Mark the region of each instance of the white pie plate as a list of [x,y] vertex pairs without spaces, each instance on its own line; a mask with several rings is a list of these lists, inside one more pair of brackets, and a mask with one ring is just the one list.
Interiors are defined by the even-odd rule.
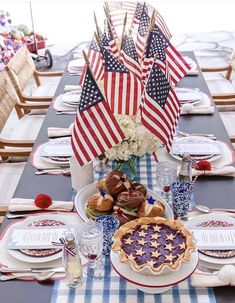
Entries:
[[[51,261],[58,259],[62,257],[62,251],[60,251],[54,254],[47,256],[41,257],[37,257],[26,255],[18,250],[8,250],[8,253],[14,258],[24,262],[33,263],[43,263]],[[10,227],[9,228],[9,233],[11,228],[21,227],[27,227],[29,223],[41,220],[50,220],[52,219],[60,221],[66,224],[65,225],[71,225],[71,223],[68,219],[56,214],[57,215],[50,215],[44,214],[46,215],[41,215],[30,217],[32,218],[29,217],[24,220],[14,224]]]
[[[213,268],[217,269],[224,265],[226,265],[235,264],[235,257],[223,258],[212,257],[199,252],[199,262],[203,261],[202,262],[202,265],[206,267]],[[209,214],[205,214],[207,215],[201,215],[192,219],[185,223],[186,227],[191,228],[189,227],[194,227],[201,223],[212,220],[217,220],[225,222],[234,224],[235,226],[235,219],[231,217],[223,215]],[[209,266],[206,265],[210,264],[209,265]]]
[[178,271],[170,273],[166,275],[152,276],[145,275],[136,272],[132,270],[130,264],[120,262],[118,253],[111,251],[110,257],[111,263],[116,273],[129,282],[135,287],[140,290],[144,292],[153,294],[157,293],[161,293],[166,291],[174,285],[179,283],[183,281],[189,277],[195,270],[197,266],[198,262],[198,252],[196,251],[192,252],[191,257],[192,255],[191,261],[187,263],[182,264],[182,265]]
[[[96,187],[97,183],[96,182],[91,184],[90,184],[81,189],[77,194],[74,201],[75,205],[75,207],[78,213],[82,220],[87,221],[91,220],[87,217],[86,212],[87,199],[98,191]],[[164,204],[165,208],[165,218],[169,219],[173,219],[173,213],[169,205],[163,200],[161,196],[160,196],[155,192],[149,189],[148,190],[147,195],[148,197],[152,196],[155,199],[159,200]]]
[[[220,141],[216,142],[213,140],[212,139],[201,136],[188,136],[186,137],[185,137],[174,139],[175,143],[177,140],[177,142],[179,141],[183,143],[185,143],[189,142],[193,140],[196,142],[202,143],[207,142],[213,144],[217,144],[221,151],[221,154],[217,155],[214,155],[210,158],[205,160],[209,161],[207,162],[212,162],[217,160],[221,158],[222,156],[222,152],[220,144]],[[182,158],[178,155],[174,154],[170,152],[170,155],[174,158],[180,161],[182,161]]]

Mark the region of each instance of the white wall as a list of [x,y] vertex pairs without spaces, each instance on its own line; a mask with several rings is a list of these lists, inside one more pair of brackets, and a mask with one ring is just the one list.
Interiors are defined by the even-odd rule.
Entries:
[[[69,42],[78,43],[89,39],[94,30],[93,11],[95,10],[101,23],[103,13],[102,12],[103,1],[59,1],[53,0],[51,1],[32,1],[33,12],[35,27],[35,31],[46,35],[49,39],[48,43],[60,42],[58,43]],[[173,35],[178,35],[183,33],[216,31],[220,30],[235,31],[235,22],[233,22],[235,9],[235,1],[193,0],[182,1],[176,0],[164,0],[160,1],[149,1],[164,17]],[[29,2],[25,1],[0,1],[0,9],[7,10],[11,13],[14,24],[24,23],[31,27],[30,11],[29,6]]]

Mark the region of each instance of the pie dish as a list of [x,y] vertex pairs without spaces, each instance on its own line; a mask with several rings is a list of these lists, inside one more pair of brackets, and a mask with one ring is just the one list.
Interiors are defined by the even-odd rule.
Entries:
[[119,258],[120,262],[128,262],[134,271],[149,275],[157,275],[161,273],[167,273],[179,270],[182,262],[189,262],[191,259],[191,252],[196,249],[192,239],[192,233],[187,230],[184,225],[177,221],[157,217],[153,218],[142,218],[131,221],[121,226],[114,236],[114,242],[112,248],[113,251],[119,252]]

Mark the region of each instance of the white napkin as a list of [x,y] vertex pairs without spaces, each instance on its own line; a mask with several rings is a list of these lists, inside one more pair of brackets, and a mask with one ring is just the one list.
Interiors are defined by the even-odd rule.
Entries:
[[213,273],[209,273],[198,271],[195,272],[191,277],[191,282],[193,287],[214,287],[230,285],[231,286],[235,286],[235,266],[231,265],[224,265],[220,270]]
[[180,114],[182,115],[191,114],[213,114],[214,112],[214,106],[196,107],[192,105],[194,104],[184,104],[181,106],[181,110]]
[[10,201],[10,203],[8,209],[10,212],[29,211],[35,211],[39,210],[48,211],[56,210],[65,211],[71,211],[73,208],[73,201],[53,201],[51,205],[47,208],[45,209],[38,208],[34,203],[34,199],[14,198]]
[[51,138],[62,137],[67,136],[71,136],[72,132],[72,128],[60,128],[52,127],[48,127],[48,137]]
[[222,176],[231,177],[235,177],[235,167],[231,166],[225,166],[220,168],[214,169],[213,169],[210,171],[205,171],[197,170],[193,169],[192,171],[192,175],[195,176],[205,175],[206,176]]
[[188,76],[195,76],[199,74],[199,70],[197,69],[192,69],[185,75]]
[[72,91],[81,89],[81,86],[79,85],[65,85],[64,90],[64,92],[71,92]]

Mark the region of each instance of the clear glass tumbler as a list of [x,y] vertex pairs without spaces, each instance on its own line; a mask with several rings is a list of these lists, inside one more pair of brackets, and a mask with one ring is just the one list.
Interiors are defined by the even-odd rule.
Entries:
[[96,222],[90,221],[83,224],[81,228],[78,232],[78,239],[79,247],[81,254],[89,261],[84,266],[83,272],[88,275],[96,277],[103,277],[104,273],[104,264],[101,257],[103,248],[103,229],[102,225]]
[[164,161],[162,162],[158,162],[156,168],[156,182],[160,193],[165,200],[170,206],[172,204],[171,199],[171,192],[170,185],[177,180],[177,164],[173,162],[168,161]]

